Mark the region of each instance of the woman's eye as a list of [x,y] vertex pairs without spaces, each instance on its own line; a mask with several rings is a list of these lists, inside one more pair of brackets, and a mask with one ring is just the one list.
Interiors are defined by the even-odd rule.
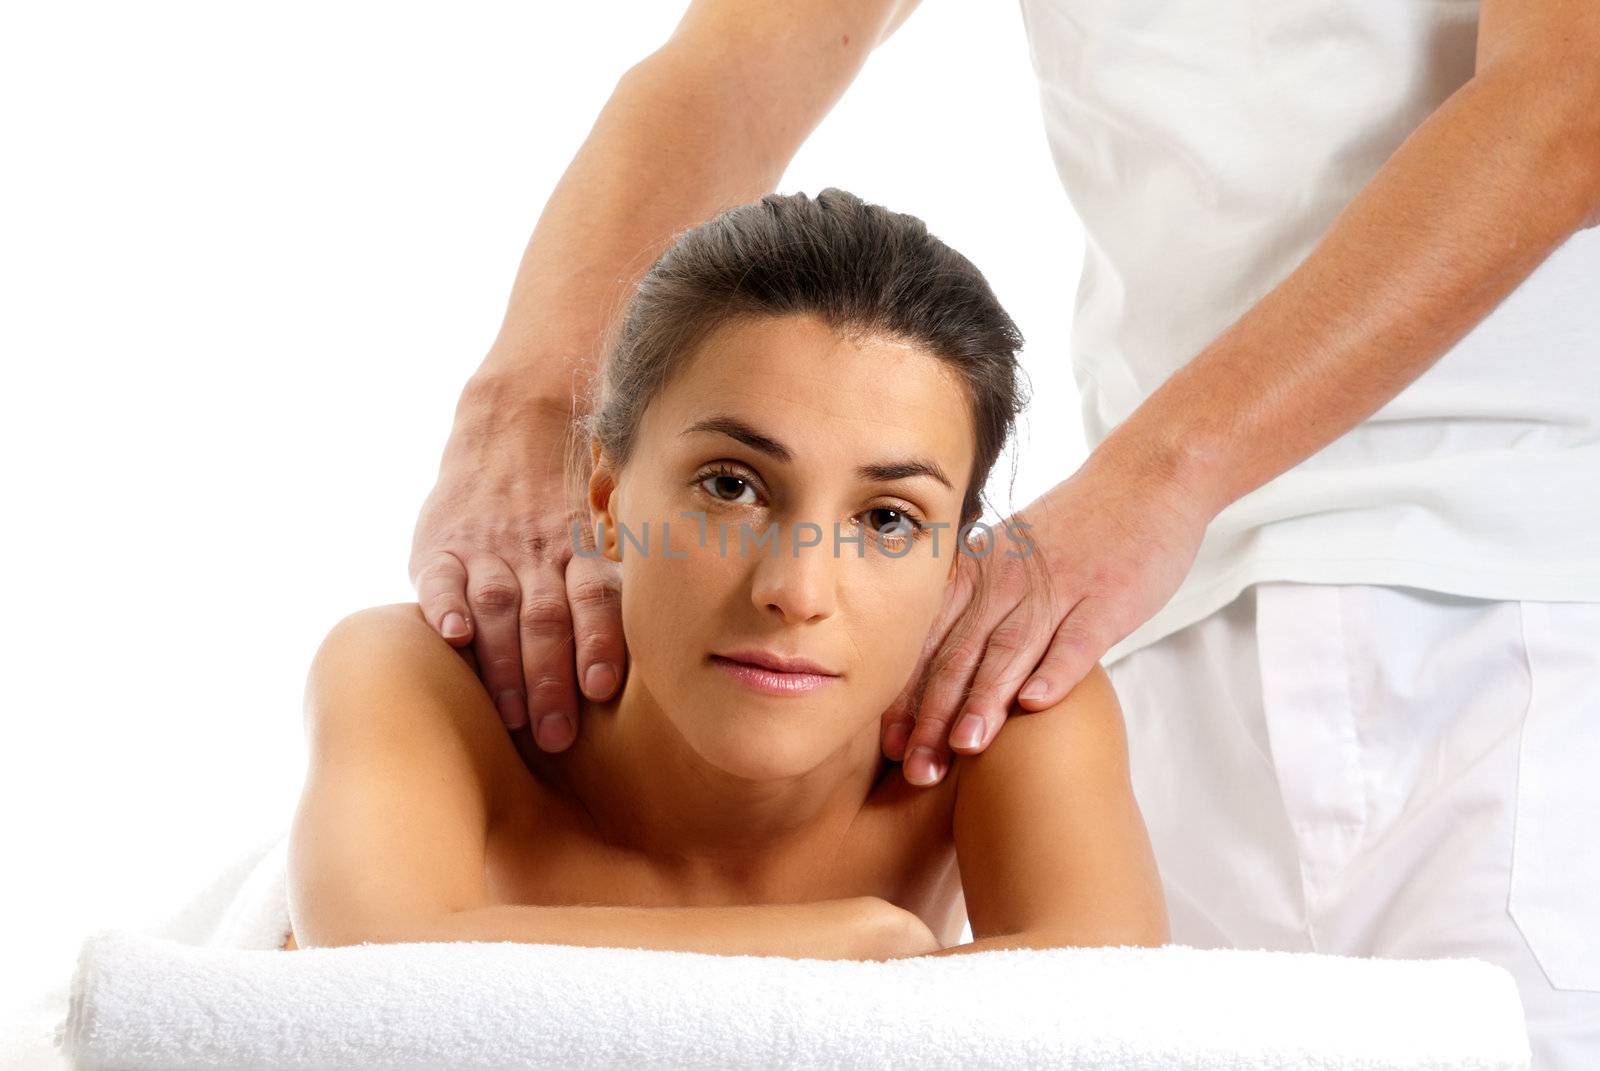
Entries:
[[[754,490],[749,481],[737,476],[724,474],[714,474],[701,481],[702,486],[710,485],[706,491],[715,498],[735,504],[753,504]],[[750,493],[752,497],[748,502],[741,499],[744,492]],[[723,492],[731,491],[734,497],[725,497]]]
[[[899,537],[913,536],[919,525],[911,516],[903,511],[890,507],[879,507],[866,511],[870,528],[883,534]],[[873,519],[878,515],[887,515],[887,519]],[[885,528],[891,529],[888,533],[882,533]]]
[[[759,501],[754,483],[745,477],[725,472],[715,472],[700,478],[699,484],[705,492],[718,501],[738,505],[751,505]],[[866,517],[868,526],[881,537],[894,539],[915,538],[923,527],[909,512],[893,507],[875,507],[857,516]]]

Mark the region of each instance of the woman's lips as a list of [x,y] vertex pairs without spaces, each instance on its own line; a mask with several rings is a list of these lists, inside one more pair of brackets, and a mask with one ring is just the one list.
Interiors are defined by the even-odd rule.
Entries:
[[711,661],[725,672],[758,691],[773,695],[792,695],[806,693],[838,679],[836,676],[811,672],[782,672],[712,654]]

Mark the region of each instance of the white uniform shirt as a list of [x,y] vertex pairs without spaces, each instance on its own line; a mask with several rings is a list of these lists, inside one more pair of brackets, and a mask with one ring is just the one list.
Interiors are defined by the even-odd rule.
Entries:
[[[1302,262],[1332,221],[1408,135],[1473,74],[1478,6],[1474,0],[1227,0],[1021,0],[1052,153],[1087,236],[1072,336],[1073,362],[1089,445],[1095,446],[1147,396]],[[1600,227],[1573,235],[1482,323],[1370,419],[1218,514],[1183,585],[1160,612],[1105,654],[1108,663],[1215,611],[1252,583],[1263,580],[1400,585],[1495,599],[1600,601]]]

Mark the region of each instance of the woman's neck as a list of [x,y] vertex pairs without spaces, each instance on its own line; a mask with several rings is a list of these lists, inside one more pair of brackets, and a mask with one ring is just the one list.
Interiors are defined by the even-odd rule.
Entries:
[[537,754],[538,768],[587,811],[599,836],[617,846],[640,853],[658,863],[734,885],[762,885],[786,860],[818,858],[813,851],[837,847],[891,765],[881,754],[879,723],[874,719],[842,747],[802,775],[764,780],[737,776],[708,762],[681,734],[636,673],[627,672],[620,693],[605,702],[582,701],[578,737],[564,752]]

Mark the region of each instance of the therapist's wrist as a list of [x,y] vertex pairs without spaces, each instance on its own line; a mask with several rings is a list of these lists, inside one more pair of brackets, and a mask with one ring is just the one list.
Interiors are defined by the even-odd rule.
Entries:
[[541,329],[535,332],[503,326],[472,377],[486,389],[525,397],[549,406],[585,406],[596,384],[603,338],[595,326],[574,328],[570,319],[553,310],[540,316]]
[[1141,408],[1120,424],[1091,453],[1084,466],[1098,468],[1113,476],[1117,484],[1180,506],[1184,513],[1207,524],[1236,497],[1227,475],[1229,469],[1228,444],[1185,422],[1167,420]]
[[539,365],[531,361],[519,364],[493,363],[487,361],[466,382],[456,405],[453,430],[456,435],[471,440],[496,439],[526,440],[533,439],[557,439],[565,435],[575,418],[574,404],[579,399],[571,386],[559,389],[550,384],[549,365]]

